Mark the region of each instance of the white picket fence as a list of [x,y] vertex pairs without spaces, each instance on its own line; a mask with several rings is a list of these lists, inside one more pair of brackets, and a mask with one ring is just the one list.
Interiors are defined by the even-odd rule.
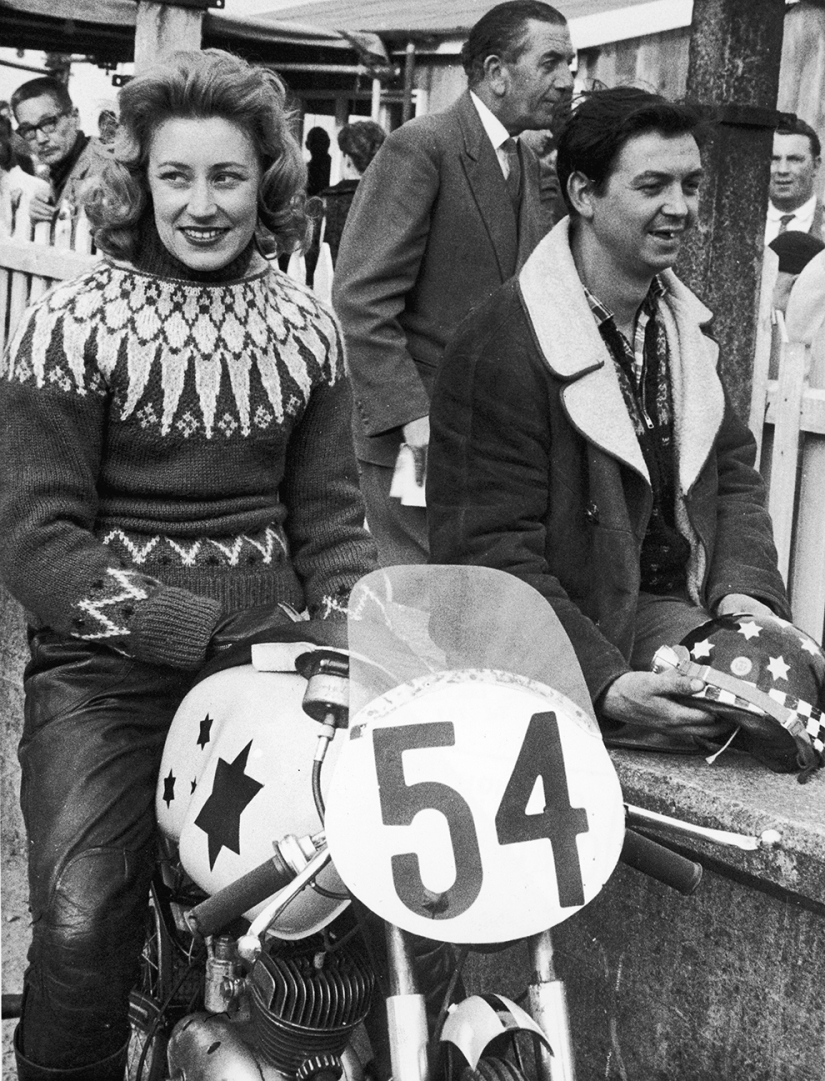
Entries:
[[[44,222],[32,227],[29,217],[27,200],[23,197],[17,206],[0,208],[0,221],[12,222],[8,235],[0,234],[0,355],[5,348],[25,308],[40,297],[54,282],[76,276],[91,268],[100,258],[95,252],[91,231],[85,215],[62,214],[53,225]],[[332,289],[332,261],[329,246],[322,242],[314,277],[313,291],[321,300],[330,301]],[[296,252],[291,255],[286,273],[301,283],[306,283],[306,267],[303,253]]]
[[755,355],[750,425],[759,447],[758,465],[767,483],[780,569],[789,587],[795,623],[822,644],[825,633],[825,325],[809,344],[789,341],[782,314],[771,310],[770,298],[775,278],[775,256],[772,252],[766,259]]

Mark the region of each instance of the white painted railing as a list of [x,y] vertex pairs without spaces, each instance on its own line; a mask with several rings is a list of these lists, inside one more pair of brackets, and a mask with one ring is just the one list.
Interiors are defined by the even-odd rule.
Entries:
[[758,465],[769,486],[769,503],[780,567],[789,589],[795,623],[821,643],[825,629],[825,325],[808,344],[789,341],[782,313],[771,311],[770,299],[776,275],[776,256],[769,251],[763,276],[764,283],[755,355],[750,426],[759,446]]

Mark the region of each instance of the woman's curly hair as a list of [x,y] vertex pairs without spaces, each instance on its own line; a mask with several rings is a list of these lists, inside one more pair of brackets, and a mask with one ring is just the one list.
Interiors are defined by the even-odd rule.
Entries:
[[84,202],[98,248],[115,258],[134,258],[141,220],[151,202],[147,177],[147,164],[152,139],[160,124],[170,119],[204,119],[219,117],[238,125],[247,133],[260,156],[263,172],[258,197],[258,234],[264,248],[286,253],[307,243],[308,220],[304,211],[306,172],[300,145],[290,129],[295,116],[287,106],[285,85],[274,72],[254,66],[220,49],[175,53],[130,81],[119,93],[119,125],[113,160],[87,189]]

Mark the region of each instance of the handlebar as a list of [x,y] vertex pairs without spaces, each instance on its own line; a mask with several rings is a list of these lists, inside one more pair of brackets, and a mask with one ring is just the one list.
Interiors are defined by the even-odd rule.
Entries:
[[207,937],[221,931],[233,920],[278,892],[296,877],[296,871],[286,863],[277,849],[271,858],[197,905],[187,913],[187,920],[194,933]]
[[703,869],[700,864],[688,859],[669,848],[631,829],[627,829],[620,858],[621,862],[652,877],[676,890],[686,896],[693,894],[701,882]]

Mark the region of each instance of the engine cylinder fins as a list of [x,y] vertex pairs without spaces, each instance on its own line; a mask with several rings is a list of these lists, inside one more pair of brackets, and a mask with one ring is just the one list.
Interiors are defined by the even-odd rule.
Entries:
[[[370,1008],[375,978],[361,951],[345,946],[331,954],[307,949],[305,939],[274,954],[262,953],[254,965],[249,982],[253,1025],[260,1050],[268,1063],[291,1076],[297,1075],[305,1062],[320,1056],[338,1057],[347,1045],[352,1029],[363,1020]],[[314,961],[321,955],[324,964],[318,966]]]
[[338,1081],[343,1073],[343,1065],[337,1055],[322,1054],[312,1056],[304,1060],[296,1074],[296,1081],[310,1081],[314,1078],[323,1078],[327,1081]]

